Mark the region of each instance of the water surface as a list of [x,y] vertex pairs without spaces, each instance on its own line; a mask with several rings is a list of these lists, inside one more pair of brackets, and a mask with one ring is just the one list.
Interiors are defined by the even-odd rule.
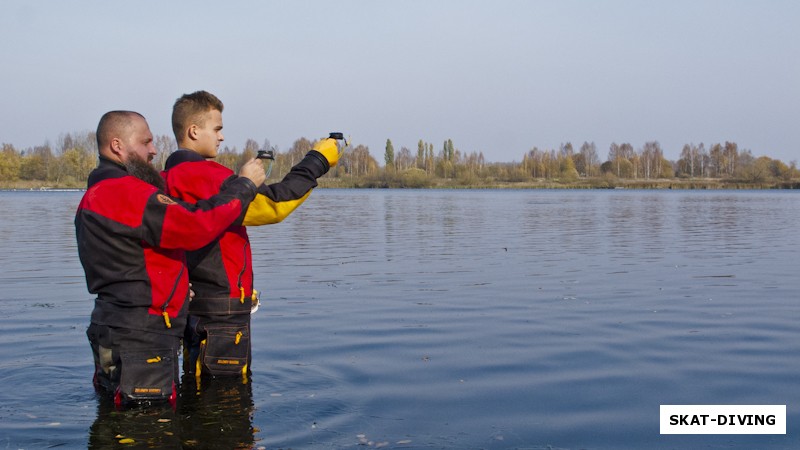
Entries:
[[[319,190],[282,224],[250,229],[258,289],[265,291],[265,304],[254,317],[254,376],[250,383],[214,381],[198,388],[192,379],[184,383],[178,412],[155,409],[118,413],[96,397],[91,385],[91,357],[84,333],[92,305],[75,251],[73,215],[81,193],[0,193],[3,268],[0,283],[0,448],[107,448],[126,436],[136,443],[165,448],[358,448],[362,443],[385,448],[742,448],[792,449],[800,446],[800,394],[797,374],[800,369],[800,305],[796,262],[799,249],[800,197],[795,192]],[[660,404],[787,404],[788,434],[784,436],[659,436]]]

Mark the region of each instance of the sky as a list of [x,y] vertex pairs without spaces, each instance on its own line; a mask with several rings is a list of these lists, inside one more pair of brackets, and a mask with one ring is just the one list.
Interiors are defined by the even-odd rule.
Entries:
[[637,151],[648,141],[658,141],[668,159],[677,160],[684,144],[737,142],[739,149],[788,162],[800,160],[800,4],[795,0],[564,0],[310,1],[225,1],[141,0],[134,2],[4,0],[0,21],[0,140],[20,149],[55,142],[64,134],[94,130],[102,113],[120,108],[143,113],[155,135],[171,135],[171,105],[184,93],[207,89],[224,101],[224,144],[242,150],[247,139],[270,143],[285,152],[300,137],[314,139],[336,130],[351,136],[354,145],[365,145],[382,165],[387,138],[397,152],[404,146],[416,154],[418,140],[433,144],[437,154],[449,138],[462,153],[482,152],[488,162],[518,162],[531,148],[554,149],[569,141],[577,150],[583,142],[593,142],[602,161],[612,143],[630,143]]

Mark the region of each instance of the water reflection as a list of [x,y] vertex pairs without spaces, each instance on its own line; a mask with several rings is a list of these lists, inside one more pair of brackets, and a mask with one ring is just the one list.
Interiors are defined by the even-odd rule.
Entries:
[[178,406],[178,412],[180,416],[180,431],[184,448],[235,449],[251,449],[254,442],[254,428],[252,422],[254,410],[251,384],[236,378],[203,379],[200,388],[194,376],[184,376],[181,387],[181,400]]
[[104,397],[98,398],[97,417],[89,432],[88,449],[106,449],[123,444],[128,448],[222,449],[252,449],[255,443],[253,420],[254,408],[251,383],[243,383],[241,379],[202,379],[200,386],[194,376],[184,376],[181,385],[181,395],[176,411],[167,406],[135,408],[117,412],[111,399]]
[[169,406],[159,407],[135,408],[123,411],[117,411],[111,398],[104,396],[98,398],[97,413],[97,418],[90,429],[87,448],[101,450],[115,447],[121,444],[131,448],[181,448],[181,438],[178,428],[178,422],[176,414]]

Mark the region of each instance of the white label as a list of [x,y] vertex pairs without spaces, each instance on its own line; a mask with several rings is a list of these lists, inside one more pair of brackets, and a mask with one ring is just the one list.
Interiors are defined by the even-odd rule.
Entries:
[[786,405],[660,405],[660,434],[786,434]]

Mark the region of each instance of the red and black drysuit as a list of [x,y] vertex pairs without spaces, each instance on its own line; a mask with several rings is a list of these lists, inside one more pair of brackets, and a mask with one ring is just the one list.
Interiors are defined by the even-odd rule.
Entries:
[[174,385],[178,380],[177,354],[187,319],[189,283],[185,251],[199,249],[218,237],[232,222],[240,220],[255,194],[256,186],[247,178],[231,179],[225,191],[205,201],[192,204],[173,199],[153,185],[128,174],[125,167],[101,157],[99,166],[90,174],[87,189],[79,205],[75,219],[78,253],[84,269],[89,292],[97,295],[87,334],[94,352],[96,367],[95,380],[99,386],[116,391],[116,400],[164,399],[174,395]]
[[[188,373],[218,375],[248,375],[251,361],[250,316],[253,303],[259,301],[254,294],[251,247],[245,226],[279,223],[305,201],[317,184],[316,180],[330,169],[327,159],[319,152],[312,150],[278,183],[259,186],[257,194],[243,218],[232,225],[216,240],[204,248],[187,253],[189,276],[195,295],[189,307],[190,318],[184,341],[184,371]],[[188,202],[196,202],[214,195],[232,179],[233,171],[190,150],[180,149],[169,156],[163,173],[169,194]]]

